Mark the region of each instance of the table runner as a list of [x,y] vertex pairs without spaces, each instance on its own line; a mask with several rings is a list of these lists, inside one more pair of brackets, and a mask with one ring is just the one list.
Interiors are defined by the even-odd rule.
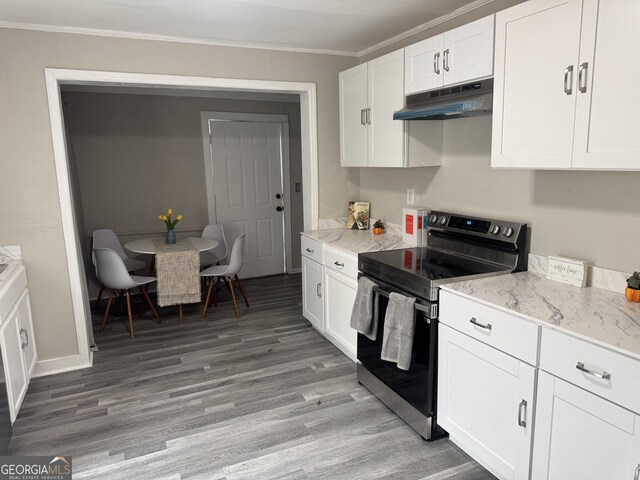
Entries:
[[157,292],[157,302],[160,307],[179,304],[196,303],[201,301],[200,267],[199,252],[188,238],[178,240],[176,244],[166,244],[163,239],[153,239],[156,254]]

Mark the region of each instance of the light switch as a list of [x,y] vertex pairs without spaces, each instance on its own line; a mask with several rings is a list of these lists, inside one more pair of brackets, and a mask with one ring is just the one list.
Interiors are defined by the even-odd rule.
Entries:
[[414,189],[412,188],[408,188],[407,191],[407,196],[406,203],[409,205],[414,205],[415,201]]

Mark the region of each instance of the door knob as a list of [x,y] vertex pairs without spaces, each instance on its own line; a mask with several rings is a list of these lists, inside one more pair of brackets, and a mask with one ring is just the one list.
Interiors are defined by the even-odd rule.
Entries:
[[276,195],[276,199],[281,199],[282,197],[283,196],[279,193],[277,194]]
[[277,205],[276,209],[279,213],[280,212],[284,210],[284,207],[282,206],[278,206]]

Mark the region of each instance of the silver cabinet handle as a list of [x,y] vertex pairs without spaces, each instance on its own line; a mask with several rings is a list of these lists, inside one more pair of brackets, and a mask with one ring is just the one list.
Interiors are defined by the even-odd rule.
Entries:
[[581,362],[577,362],[576,369],[577,369],[592,376],[605,380],[611,380],[611,374],[604,371],[601,373],[591,370],[585,367],[585,364]]
[[[518,412],[518,425],[526,428],[527,424],[526,419],[526,413],[527,401],[523,399],[520,403],[519,405]],[[524,416],[523,414],[524,411]]]
[[371,124],[371,108],[367,108],[366,111],[366,122],[367,124]]
[[316,289],[317,295],[318,297],[322,297],[321,287],[321,283],[318,283]]
[[339,263],[338,261],[334,261],[334,265],[340,268],[343,268],[344,267],[344,263]]
[[635,470],[634,480],[639,480],[640,478],[640,463],[639,463]]
[[449,49],[445,49],[443,53],[443,69],[447,72],[450,70],[449,65],[449,57],[450,51]]
[[487,330],[492,330],[492,325],[487,323],[486,325],[484,324],[479,323],[475,317],[473,317],[470,319],[470,323]]
[[23,341],[21,346],[23,350],[24,349],[28,347],[29,343],[29,339],[27,330],[23,328],[21,328],[19,332],[21,337],[24,333],[26,341],[25,339],[24,343]]
[[438,75],[440,74],[439,60],[440,58],[440,52],[436,52],[438,53],[434,54],[434,73]]
[[313,254],[314,252],[314,250],[307,247],[306,250],[308,253]]
[[586,75],[588,71],[588,62],[585,62],[580,65],[579,69],[578,82],[579,91],[582,93],[586,93],[587,89],[587,75]]
[[366,109],[361,109],[361,123],[362,125],[366,125]]
[[564,93],[567,95],[572,95],[573,89],[572,91],[573,75],[573,70],[574,68],[572,64],[565,69],[564,78]]

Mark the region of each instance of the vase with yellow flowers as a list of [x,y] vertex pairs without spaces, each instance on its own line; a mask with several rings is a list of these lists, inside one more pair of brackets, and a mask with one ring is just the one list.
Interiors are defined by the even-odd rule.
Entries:
[[170,207],[165,214],[161,214],[158,218],[164,222],[167,230],[166,232],[165,241],[166,244],[176,244],[176,238],[174,230],[177,223],[184,217],[181,215],[177,215],[176,219],[172,219],[173,210]]

